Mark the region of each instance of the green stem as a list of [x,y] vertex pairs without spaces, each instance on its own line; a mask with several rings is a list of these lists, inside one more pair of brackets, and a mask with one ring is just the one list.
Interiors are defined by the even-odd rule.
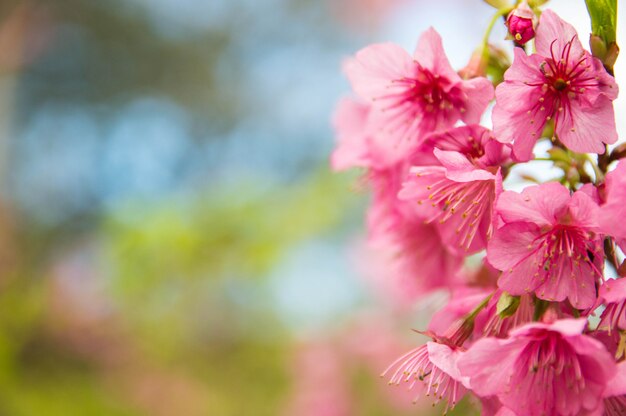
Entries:
[[497,20],[502,17],[509,14],[511,12],[512,8],[513,7],[504,7],[506,8],[499,9],[494,15],[489,23],[483,38],[483,48],[486,48],[488,45],[489,38],[492,30]]
[[587,159],[588,161],[591,165],[593,170],[596,177],[595,183],[597,184],[604,180],[604,173],[599,167],[593,159],[588,155],[587,154]]
[[474,320],[479,313],[485,308],[495,292],[486,297],[475,309],[466,316],[465,320]]

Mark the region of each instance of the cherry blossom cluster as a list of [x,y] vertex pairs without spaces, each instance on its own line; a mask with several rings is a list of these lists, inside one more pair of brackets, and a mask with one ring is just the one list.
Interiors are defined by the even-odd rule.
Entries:
[[[438,33],[432,28],[421,35],[413,56],[392,42],[367,46],[345,62],[344,69],[355,94],[339,102],[334,119],[338,143],[330,161],[334,169],[362,168],[372,195],[367,215],[368,243],[387,258],[386,278],[395,281],[414,300],[438,288],[450,292],[449,301],[421,331],[431,339],[394,361],[383,374],[391,384],[404,386],[445,403],[446,412],[467,395],[481,402],[483,415],[626,415],[626,280],[626,267],[620,265],[626,245],[626,161],[619,161],[626,153],[620,146],[608,148],[618,140],[613,104],[619,88],[602,61],[585,50],[575,29],[551,10],[541,11],[523,2],[505,16],[515,56],[500,80],[486,78],[484,52],[458,72],[451,68]],[[529,185],[520,192],[507,190],[511,168],[528,163],[542,164],[548,161],[563,172],[552,181]],[[537,162],[533,153],[537,141],[549,143],[548,156]],[[477,124],[491,118],[492,129]],[[491,114],[484,114],[493,102]]]

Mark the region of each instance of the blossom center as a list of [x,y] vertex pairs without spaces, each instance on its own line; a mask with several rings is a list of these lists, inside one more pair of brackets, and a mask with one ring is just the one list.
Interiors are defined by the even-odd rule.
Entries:
[[414,82],[411,92],[414,101],[420,103],[427,112],[432,112],[438,110],[448,110],[453,108],[452,100],[445,91],[445,86],[443,80],[438,76],[431,74],[429,71],[421,70]]
[[554,81],[553,86],[557,91],[562,91],[567,88],[568,83],[562,78],[558,78]]
[[450,80],[437,74],[434,74],[418,65],[414,77],[408,78],[404,78],[393,81],[395,85],[402,86],[404,90],[398,97],[402,104],[408,104],[416,106],[426,113],[446,113],[456,110],[461,112],[465,111],[463,97],[459,88],[450,84]]

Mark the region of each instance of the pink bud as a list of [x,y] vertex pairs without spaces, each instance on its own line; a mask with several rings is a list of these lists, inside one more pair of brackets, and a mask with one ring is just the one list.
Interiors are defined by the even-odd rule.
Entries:
[[508,15],[506,23],[510,34],[516,42],[517,44],[522,45],[534,38],[537,18],[535,14],[525,1],[524,1]]

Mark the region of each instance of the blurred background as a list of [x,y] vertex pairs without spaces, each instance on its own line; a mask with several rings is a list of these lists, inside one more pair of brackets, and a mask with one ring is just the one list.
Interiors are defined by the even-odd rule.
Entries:
[[[330,119],[336,100],[350,89],[340,70],[341,60],[370,42],[395,41],[411,51],[420,33],[432,24],[442,35],[451,63],[458,69],[466,64],[493,12],[480,0],[436,2],[421,0],[2,0],[0,12],[0,416],[27,415],[290,415],[321,416],[430,414],[428,401],[412,405],[413,394],[390,388],[378,376],[398,354],[422,342],[410,328],[424,329],[429,314],[445,299],[437,295],[417,305],[406,305],[363,269],[362,262],[363,213],[368,200],[357,173],[332,174],[327,162],[334,143]],[[553,8],[578,26],[582,39],[590,32],[583,1],[553,1]],[[454,414],[476,414],[466,402]],[[498,27],[492,38],[503,39],[505,27]],[[625,71],[618,60],[617,77]]]

